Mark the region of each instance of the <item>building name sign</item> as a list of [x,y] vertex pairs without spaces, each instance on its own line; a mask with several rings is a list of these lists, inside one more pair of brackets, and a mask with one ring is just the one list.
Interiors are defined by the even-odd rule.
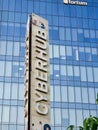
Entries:
[[80,5],[86,6],[87,4],[87,2],[76,1],[68,0],[64,0],[64,1],[65,4],[69,4]]
[[48,108],[47,104],[48,100],[48,61],[47,46],[47,36],[45,31],[39,28],[40,29],[36,30],[37,34],[36,35],[36,42],[35,53],[36,51],[35,56],[36,57],[35,66],[36,67],[35,70],[36,76],[34,77],[36,77],[35,81],[36,79],[36,83],[35,87],[36,85],[35,91],[36,97],[37,95],[35,102],[36,100],[36,110],[39,114],[46,115],[48,114]]
[[[50,86],[49,69],[49,48],[48,31],[48,24],[47,20],[44,19],[34,14],[32,14],[31,35],[31,74],[30,78],[31,78],[31,98],[30,102],[31,104],[31,110],[30,108],[31,114],[31,128],[34,130],[40,130],[44,129],[44,125],[46,124],[50,124]],[[48,128],[46,129],[48,130]]]

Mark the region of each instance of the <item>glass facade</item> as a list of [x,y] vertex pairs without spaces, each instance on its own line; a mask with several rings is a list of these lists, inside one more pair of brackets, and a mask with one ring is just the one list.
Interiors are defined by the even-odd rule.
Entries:
[[29,14],[34,13],[41,16],[49,21],[50,60],[50,72],[51,94],[51,112],[52,130],[64,130],[69,124],[78,125],[82,125],[82,120],[90,115],[98,116],[98,105],[96,105],[95,101],[98,90],[98,28],[98,0],[85,0],[89,4],[86,6],[76,5],[64,4],[63,0],[0,0],[0,130],[24,130],[24,73],[25,51],[25,43],[26,25],[27,19]]

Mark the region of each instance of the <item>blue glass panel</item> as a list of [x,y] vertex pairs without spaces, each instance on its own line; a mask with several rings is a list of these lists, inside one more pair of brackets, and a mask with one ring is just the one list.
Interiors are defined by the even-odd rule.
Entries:
[[15,1],[13,0],[9,0],[9,11],[14,11],[15,9]]
[[3,0],[3,10],[8,10],[8,6],[9,4],[8,0]]

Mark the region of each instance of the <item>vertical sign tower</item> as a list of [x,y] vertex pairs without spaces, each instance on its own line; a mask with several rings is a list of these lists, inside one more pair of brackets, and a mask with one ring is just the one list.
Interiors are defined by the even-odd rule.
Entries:
[[33,14],[29,17],[27,26],[26,43],[26,54],[25,73],[25,123],[26,125],[25,130],[50,130],[50,91],[49,66],[49,47],[48,28],[48,22],[44,19],[34,14]]

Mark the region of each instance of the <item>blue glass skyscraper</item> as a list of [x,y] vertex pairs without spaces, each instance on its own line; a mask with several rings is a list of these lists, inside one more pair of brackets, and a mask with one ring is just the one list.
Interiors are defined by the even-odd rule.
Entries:
[[87,2],[87,5],[70,4],[64,4],[63,0],[0,0],[0,130],[24,130],[24,74],[25,52],[25,43],[26,25],[27,19],[29,14],[34,13],[48,20],[49,22],[49,30],[50,52],[50,72],[51,94],[51,118],[52,130],[64,130],[70,124],[76,125],[81,125],[84,118],[88,117],[90,115],[98,116],[98,107],[95,102],[98,89],[98,27],[98,0],[78,0],[81,2]]

